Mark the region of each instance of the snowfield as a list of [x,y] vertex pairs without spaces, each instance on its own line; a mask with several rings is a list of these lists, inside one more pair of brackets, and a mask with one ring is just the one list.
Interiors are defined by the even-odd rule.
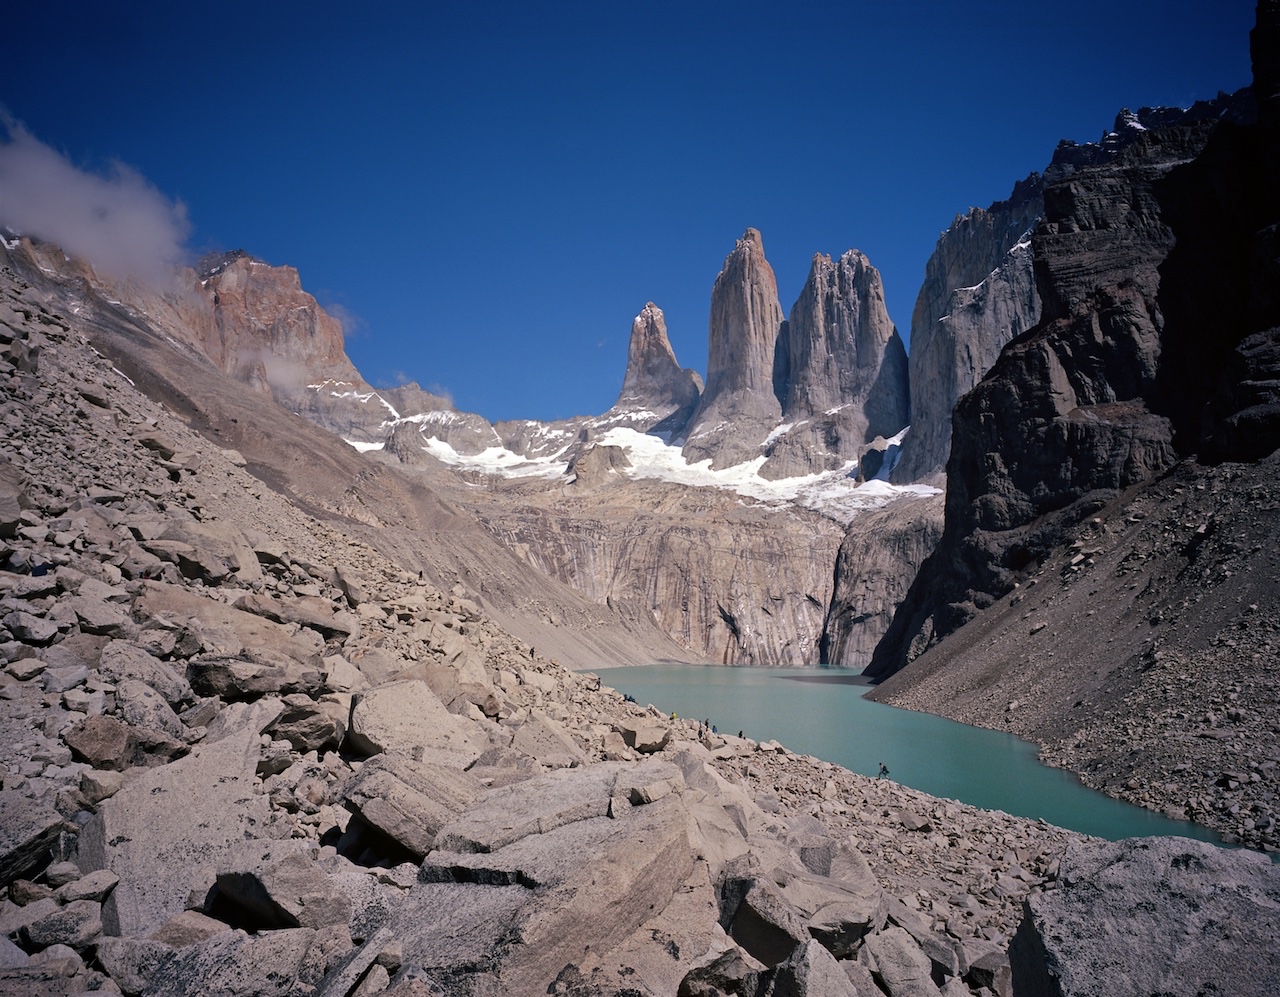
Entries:
[[[715,471],[710,459],[694,463],[687,461],[678,445],[628,428],[614,427],[598,435],[595,445],[621,447],[632,466],[618,473],[635,480],[655,480],[695,487],[711,487],[733,492],[747,500],[771,506],[794,505],[810,509],[846,524],[862,511],[878,508],[898,498],[911,495],[922,496],[937,494],[940,490],[924,485],[896,486],[884,480],[856,481],[857,463],[852,460],[838,470],[775,480],[764,479],[757,473],[766,460],[764,454],[748,462]],[[568,446],[543,456],[528,457],[500,447],[490,447],[475,455],[462,454],[446,442],[430,434],[430,420],[409,417],[423,427],[423,449],[447,466],[507,478],[563,479],[567,474]],[[346,441],[362,452],[381,449],[382,445]],[[906,429],[889,441],[900,444]],[[789,427],[780,427],[769,439],[775,439]]]

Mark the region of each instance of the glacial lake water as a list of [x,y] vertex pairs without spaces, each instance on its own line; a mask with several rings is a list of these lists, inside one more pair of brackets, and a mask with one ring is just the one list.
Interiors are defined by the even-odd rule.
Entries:
[[680,665],[667,664],[593,670],[606,684],[664,712],[694,719],[709,719],[722,733],[743,734],[758,741],[775,739],[792,751],[817,757],[873,777],[883,760],[894,781],[939,797],[1032,818],[1110,840],[1146,835],[1178,835],[1217,842],[1215,833],[1196,824],[1171,819],[1091,790],[1069,773],[1040,764],[1033,744],[1004,733],[965,725],[935,716],[905,710],[863,699],[869,686],[854,683],[856,671],[820,668],[794,669]]

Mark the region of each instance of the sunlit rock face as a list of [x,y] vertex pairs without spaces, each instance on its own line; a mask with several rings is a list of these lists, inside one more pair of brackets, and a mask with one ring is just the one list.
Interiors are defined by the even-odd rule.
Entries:
[[1043,213],[1043,179],[1036,173],[1016,185],[1007,200],[961,214],[941,236],[926,266],[924,279],[912,314],[910,368],[911,430],[893,480],[902,481],[941,480],[950,448],[951,414],[959,398],[972,389],[991,366],[1007,342],[1039,321],[1040,303],[1033,276],[1030,231]]
[[711,459],[715,468],[741,463],[759,455],[762,442],[780,422],[786,377],[785,364],[778,370],[778,346],[784,323],[774,272],[765,257],[761,235],[756,229],[748,229],[736,244],[715,281],[711,301],[706,388],[686,430],[684,452],[689,461]]
[[866,443],[878,436],[891,437],[908,424],[907,352],[887,313],[880,274],[863,253],[851,249],[834,261],[823,253],[814,256],[807,281],[791,311],[779,349],[785,346],[787,375],[783,405],[783,428],[769,445],[761,476],[776,478],[833,469],[858,459]]
[[669,341],[663,311],[650,301],[633,321],[628,351],[628,360],[622,388],[615,404],[607,415],[613,424],[624,425],[646,432],[672,433],[682,430],[702,395],[702,378],[694,371],[680,367]]

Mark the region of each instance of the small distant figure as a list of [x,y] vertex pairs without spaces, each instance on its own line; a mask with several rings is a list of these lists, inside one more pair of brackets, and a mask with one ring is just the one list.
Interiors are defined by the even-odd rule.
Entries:
[[532,660],[535,656],[535,651],[534,647],[530,646],[529,651],[529,656]]
[[713,735],[718,734],[718,730],[717,726],[713,724],[711,727],[711,731]]
[[879,762],[879,770],[878,777],[882,779],[885,778],[889,775],[889,769],[883,762]]
[[674,721],[677,719],[677,713],[673,711],[671,714],[671,720]]
[[744,734],[743,730],[740,730],[737,735],[739,739],[743,738]]
[[595,690],[599,691],[602,687],[602,681],[600,677],[596,675],[595,684]]

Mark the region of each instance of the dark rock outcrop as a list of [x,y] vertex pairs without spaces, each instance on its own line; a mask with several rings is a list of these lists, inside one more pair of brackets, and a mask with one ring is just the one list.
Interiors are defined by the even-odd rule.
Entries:
[[787,375],[781,420],[789,427],[771,443],[762,476],[773,478],[833,469],[859,456],[862,448],[876,436],[893,436],[909,422],[906,350],[886,311],[880,274],[863,253],[850,249],[837,262],[822,254],[815,255],[806,284],[791,311],[778,351],[785,349]]
[[[1249,336],[1273,337],[1277,319],[1271,297],[1274,267],[1253,262],[1255,244],[1276,224],[1275,200],[1265,173],[1266,143],[1263,129],[1237,123],[1240,95],[1222,100],[1222,116],[1197,114],[1151,129],[1137,127],[1131,141],[1045,185],[1046,220],[1033,235],[1032,249],[1043,310],[1041,323],[1009,344],[987,376],[956,408],[948,472],[946,525],[940,545],[918,577],[867,671],[879,679],[897,670],[1012,587],[1019,572],[1038,561],[1062,533],[1115,491],[1153,478],[1187,455],[1207,451],[1220,459],[1243,456],[1217,444],[1240,436],[1222,428],[1267,410],[1271,391],[1263,385],[1271,351],[1248,347]],[[1250,435],[1252,453],[1274,451],[1280,436]],[[1244,389],[1245,411],[1225,412],[1233,388]],[[1248,423],[1261,428],[1274,425],[1265,418]]]
[[685,432],[684,454],[689,461],[711,460],[717,469],[757,457],[767,434],[780,422],[787,372],[776,368],[784,322],[774,272],[765,257],[761,235],[756,229],[747,229],[726,260],[712,291],[706,387]]

